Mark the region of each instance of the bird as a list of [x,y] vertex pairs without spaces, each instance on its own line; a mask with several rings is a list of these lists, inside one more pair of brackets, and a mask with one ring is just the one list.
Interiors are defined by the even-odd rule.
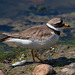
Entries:
[[21,45],[22,47],[31,49],[31,52],[34,63],[35,61],[36,63],[35,58],[35,57],[39,59],[40,61],[44,63],[44,61],[37,56],[37,53],[34,54],[34,49],[48,49],[58,41],[60,34],[62,28],[65,27],[70,27],[70,25],[69,25],[65,23],[64,23],[63,19],[59,18],[53,18],[49,20],[46,24],[34,26],[23,31],[15,33],[3,33],[5,32],[1,33],[0,34],[0,35],[4,35],[5,37],[1,39],[0,40],[1,41],[6,44],[8,43],[12,43],[13,45],[16,44],[18,44],[16,45],[20,47]]

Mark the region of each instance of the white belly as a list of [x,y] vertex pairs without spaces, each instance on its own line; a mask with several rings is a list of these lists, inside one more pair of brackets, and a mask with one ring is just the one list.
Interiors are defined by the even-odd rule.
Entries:
[[59,36],[55,34],[55,35],[45,40],[41,41],[36,40],[34,41],[33,46],[37,49],[45,49],[50,48],[54,43],[55,45],[55,41],[56,43],[59,38]]
[[10,43],[15,42],[15,45],[17,42],[18,46],[21,46],[25,48],[36,49],[46,49],[53,45],[59,38],[59,36],[55,34],[56,35],[51,36],[51,37],[45,40],[39,41],[41,40],[30,39],[32,40],[19,39],[14,38],[10,40],[5,41],[8,42],[12,42]]

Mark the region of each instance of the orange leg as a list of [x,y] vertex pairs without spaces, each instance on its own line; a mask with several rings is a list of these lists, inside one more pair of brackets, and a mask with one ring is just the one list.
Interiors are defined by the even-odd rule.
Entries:
[[37,54],[38,53],[35,53],[35,57],[41,61],[41,62],[45,64],[45,62],[38,57]]
[[36,62],[34,58],[33,49],[31,51],[32,57],[34,62]]

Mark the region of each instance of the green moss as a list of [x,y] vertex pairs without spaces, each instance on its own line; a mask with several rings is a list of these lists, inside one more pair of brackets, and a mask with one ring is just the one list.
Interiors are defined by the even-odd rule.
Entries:
[[56,67],[56,69],[62,69],[64,67]]
[[2,53],[1,51],[0,54]]
[[7,55],[3,54],[4,55],[0,55],[0,60],[3,58],[7,57]]
[[71,58],[75,58],[75,56],[73,57]]
[[17,48],[13,48],[9,47],[5,49],[4,47],[6,46],[0,46],[0,60],[2,60],[4,58],[9,58],[14,59],[18,54],[18,58],[16,59],[20,58],[19,55],[21,56],[22,53],[24,53],[26,57],[25,59],[28,59],[29,58],[28,54],[32,51],[29,49]]
[[28,53],[32,50],[27,49],[27,50],[20,52],[12,62],[13,63],[18,62],[16,61],[20,61],[19,59],[19,57],[20,59],[23,54],[27,57],[22,58],[22,60],[25,60],[29,58]]

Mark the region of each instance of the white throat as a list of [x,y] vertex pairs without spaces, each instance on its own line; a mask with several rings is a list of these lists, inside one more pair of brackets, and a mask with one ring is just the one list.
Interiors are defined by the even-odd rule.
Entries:
[[56,28],[53,26],[47,23],[46,25],[52,29],[57,30],[55,31],[60,31],[61,28]]

